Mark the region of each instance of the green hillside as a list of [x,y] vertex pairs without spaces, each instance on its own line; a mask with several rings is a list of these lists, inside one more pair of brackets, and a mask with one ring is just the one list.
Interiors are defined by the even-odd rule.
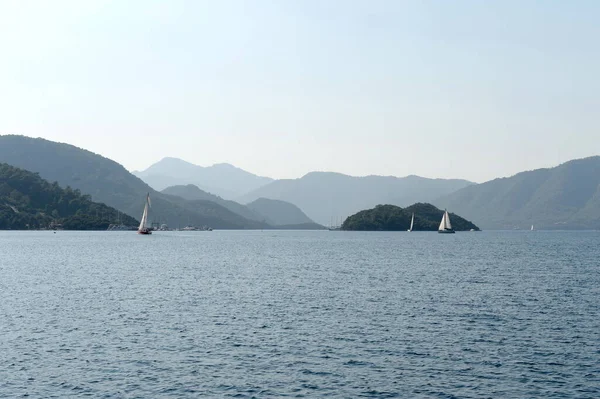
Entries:
[[[342,230],[373,231],[405,231],[409,229],[411,219],[413,212],[415,215],[415,220],[413,230],[418,231],[437,231],[444,212],[430,204],[422,203],[418,203],[405,208],[392,205],[379,205],[372,209],[361,211],[347,218],[342,225]],[[454,213],[450,213],[450,219],[454,230],[459,231],[480,230],[477,226]]]
[[[80,190],[67,187],[63,189],[56,183],[50,183],[42,178],[37,174],[2,163],[0,167],[0,229],[32,229],[49,228],[59,226],[68,230],[106,230],[109,225],[114,222],[118,214],[117,210],[100,203],[92,202],[89,195],[82,195]],[[126,215],[120,215],[120,220],[126,225],[135,226],[139,223],[133,218]]]

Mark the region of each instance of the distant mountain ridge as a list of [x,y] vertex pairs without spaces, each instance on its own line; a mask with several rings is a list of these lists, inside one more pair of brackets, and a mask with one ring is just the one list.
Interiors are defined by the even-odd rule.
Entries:
[[222,198],[213,194],[204,191],[192,184],[182,185],[168,187],[160,192],[166,194],[176,196],[189,200],[206,200],[214,202],[230,210],[230,211],[240,215],[250,220],[260,221],[264,221],[264,217],[261,215],[254,212],[249,208],[234,201],[222,199]]
[[483,229],[528,229],[533,224],[539,229],[598,229],[600,225],[600,155],[566,162],[556,167],[523,172],[507,178],[501,178],[464,188],[434,201],[436,205],[447,208],[477,222]]
[[265,216],[267,223],[277,226],[288,226],[308,224],[314,224],[314,222],[298,207],[288,202],[263,198],[260,198],[246,205],[247,207],[260,214]]
[[205,168],[177,158],[166,157],[142,171],[135,171],[131,173],[140,178],[156,190],[161,191],[167,187],[194,184],[204,191],[215,194],[225,199],[231,199],[260,187],[274,180],[270,178],[258,176],[229,164],[225,163],[216,164]]
[[[308,218],[326,225],[333,219],[347,216],[382,203],[403,206],[416,202],[431,202],[440,207],[464,216],[485,229],[522,229],[534,224],[537,229],[597,229],[600,224],[600,157],[596,156],[567,162],[554,168],[534,170],[480,184],[474,184],[465,180],[430,179],[412,176],[402,178],[378,176],[354,177],[332,172],[312,172],[301,178],[273,181],[238,198],[244,205],[261,198],[285,201],[299,208]],[[210,195],[192,200],[155,191],[116,162],[88,151],[66,144],[14,135],[0,135],[0,162],[40,174],[41,178],[80,190],[82,194],[90,194],[93,201],[101,202],[131,216],[140,216],[146,192],[151,193],[153,221],[163,222],[175,227],[189,224],[210,226],[214,228],[253,229],[270,228],[265,219],[256,219],[256,209],[240,204],[237,212],[223,205],[223,199]],[[248,212],[244,217],[239,212]],[[293,213],[290,207],[286,212]]]
[[277,180],[240,197],[236,200],[242,203],[248,203],[260,198],[281,200],[294,204],[304,211],[308,217],[317,222],[326,225],[331,224],[332,219],[344,218],[361,210],[373,207],[378,204],[386,203],[400,206],[404,206],[417,202],[430,201],[470,185],[475,184],[466,180],[454,179],[429,179],[411,175],[406,177],[378,176],[355,177],[333,172],[312,172],[298,179],[289,179]]
[[[202,190],[193,184],[174,186],[163,189],[161,193],[178,196],[188,200],[207,200],[212,201],[248,219],[267,223],[273,226],[297,226],[313,224],[315,223],[309,218],[298,208],[294,205],[283,201],[271,200],[261,198],[247,205],[243,205],[231,200],[225,200],[220,197]],[[320,228],[323,226],[315,226]]]

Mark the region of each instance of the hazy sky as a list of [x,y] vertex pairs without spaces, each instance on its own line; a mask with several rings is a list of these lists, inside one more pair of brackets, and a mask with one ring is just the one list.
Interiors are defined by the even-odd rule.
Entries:
[[80,1],[48,1],[0,0],[0,133],[22,134],[75,144],[118,161],[130,169],[142,169],[168,155],[203,165],[228,162],[255,173],[277,178],[298,177],[312,170],[327,170],[356,175],[374,174],[464,178],[480,181],[538,167],[551,166],[573,158],[600,154],[600,1],[458,1],[344,0]]

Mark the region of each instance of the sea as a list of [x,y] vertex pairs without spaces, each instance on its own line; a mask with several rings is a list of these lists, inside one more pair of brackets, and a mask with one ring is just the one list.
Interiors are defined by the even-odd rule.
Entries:
[[444,235],[426,232],[264,231],[158,232],[146,237],[130,232],[0,232],[0,398],[320,398],[600,398],[600,231],[483,231]]

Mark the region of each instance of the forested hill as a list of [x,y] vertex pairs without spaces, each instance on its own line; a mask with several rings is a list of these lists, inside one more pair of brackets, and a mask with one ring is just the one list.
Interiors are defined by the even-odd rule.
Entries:
[[[444,211],[437,208],[431,204],[423,203],[418,203],[405,208],[392,205],[379,205],[372,209],[361,211],[347,218],[342,225],[342,230],[379,231],[405,231],[409,229],[412,215],[414,213],[415,219],[413,230],[418,231],[437,231]],[[469,221],[455,214],[450,213],[450,218],[453,229],[459,231],[480,230],[477,226]]]
[[120,221],[124,224],[130,226],[137,226],[138,222],[132,217],[118,213],[116,209],[109,207],[104,204],[92,202],[89,195],[82,195],[79,190],[74,190],[69,187],[63,189],[56,183],[50,183],[43,179],[37,174],[2,163],[0,163],[0,229],[31,229],[50,228],[58,225],[64,229],[71,230],[104,230],[120,216]]
[[511,177],[497,179],[484,183],[464,188],[434,201],[436,205],[452,209],[468,218],[475,220],[485,229],[529,229],[532,224],[538,229],[597,229],[600,224],[600,156],[569,161],[553,168],[541,169],[519,173]]

